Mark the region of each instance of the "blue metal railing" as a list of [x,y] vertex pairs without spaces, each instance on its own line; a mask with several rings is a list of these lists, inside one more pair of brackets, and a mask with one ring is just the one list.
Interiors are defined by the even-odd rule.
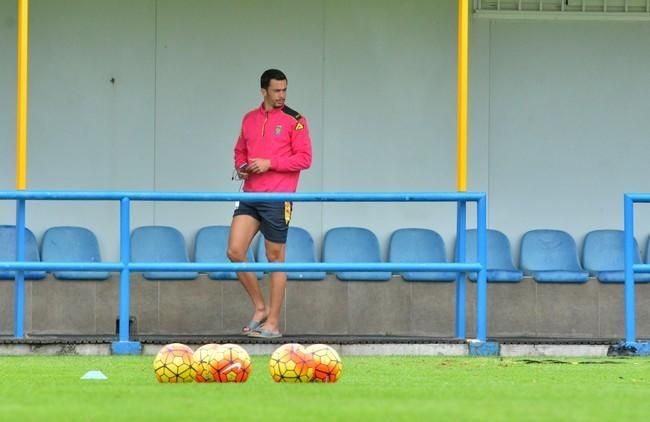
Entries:
[[650,264],[634,264],[634,257],[635,253],[634,242],[634,203],[650,203],[650,194],[645,194],[631,193],[629,194],[624,194],[624,249],[625,283],[624,287],[625,295],[625,327],[626,343],[632,343],[636,341],[635,301],[635,288],[634,273],[650,273]]
[[[456,299],[456,338],[465,339],[465,272],[478,272],[477,291],[476,337],[480,341],[486,341],[487,299],[486,262],[487,258],[486,237],[486,193],[464,192],[439,193],[434,192],[394,193],[294,193],[290,194],[268,193],[138,192],[15,191],[0,191],[0,200],[16,200],[16,261],[0,262],[0,270],[15,270],[16,289],[14,337],[24,339],[24,271],[32,270],[58,271],[63,270],[120,272],[120,288],[118,342],[129,342],[130,272],[159,271],[368,271],[450,271],[457,272]],[[457,245],[454,263],[246,263],[130,263],[130,201],[255,201],[339,202],[457,202]],[[120,261],[92,263],[86,262],[25,262],[25,220],[27,200],[69,200],[120,201]],[[465,263],[466,225],[466,202],[477,202],[477,262]]]

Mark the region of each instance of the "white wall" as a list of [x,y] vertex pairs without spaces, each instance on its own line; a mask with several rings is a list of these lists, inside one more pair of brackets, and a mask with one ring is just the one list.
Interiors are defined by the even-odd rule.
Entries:
[[[295,1],[275,1],[272,8],[264,1],[243,2],[200,0],[186,2],[159,0],[157,10],[155,191],[237,191],[241,183],[232,181],[233,149],[243,115],[261,103],[259,76],[265,68],[276,67],[285,70],[289,80],[288,104],[307,116],[311,131],[315,158],[313,168],[302,175],[300,187],[302,191],[322,191],[322,85],[323,7],[320,1],[297,5]],[[159,224],[172,224],[191,235],[203,225],[230,224],[234,204],[230,203],[181,204],[168,203],[155,206],[155,221]],[[320,205],[300,205],[294,223],[303,226],[316,233],[321,230]],[[302,208],[319,211],[316,218],[301,212]]]
[[[2,0],[0,4],[0,52],[2,59],[0,63],[0,179],[0,189],[15,189],[15,173],[16,105],[16,36],[17,2]],[[9,214],[5,214],[5,207],[0,207],[0,217],[4,220],[11,218]]]
[[[30,30],[29,189],[200,191],[236,191],[240,185],[230,180],[233,146],[243,114],[260,103],[258,76],[267,67],[280,67],[289,76],[289,105],[305,114],[311,126],[315,164],[301,176],[300,191],[451,191],[456,190],[456,1],[274,1],[272,7],[265,1],[157,0],[31,0]],[[567,230],[579,239],[587,230],[605,227],[622,228],[622,192],[649,190],[645,179],[650,57],[644,53],[650,39],[648,23],[501,21],[471,19],[469,189],[488,192],[489,224],[506,232],[517,247],[520,235],[530,228],[553,227]],[[296,206],[294,224],[307,228],[318,240],[329,227],[358,224],[375,230],[385,245],[391,230],[407,226],[431,227],[442,233],[452,249],[456,207],[449,204],[300,204]],[[16,1],[0,0],[0,56],[10,59],[0,61],[0,190],[15,187],[15,87]],[[106,259],[117,259],[117,204],[29,203],[27,224],[38,233],[55,224],[82,224],[96,230]],[[209,224],[229,224],[233,205],[224,203],[135,203],[132,226],[166,223],[181,228],[191,245],[196,229]],[[1,203],[1,223],[14,223],[14,204]],[[650,215],[641,211],[640,224],[647,223]],[[639,226],[640,241],[650,232]]]
[[[119,0],[110,2],[73,0],[42,1],[30,1],[29,125],[28,132],[28,188],[38,190],[152,190],[154,186],[154,105],[155,91],[154,38],[155,32],[154,1]],[[85,225],[97,233],[107,258],[118,258],[119,212],[117,203],[56,202],[29,202],[27,209],[27,223],[37,234],[54,225]],[[133,211],[133,225],[151,224],[151,212]],[[2,139],[3,150],[15,150],[15,137]],[[5,57],[15,57],[15,45],[7,47]],[[1,178],[13,184],[16,176],[9,174]]]
[[[587,231],[597,228],[623,228],[623,192],[647,192],[650,188],[647,169],[650,127],[648,100],[650,93],[650,57],[647,53],[650,31],[649,23],[613,22],[493,21],[489,26],[490,49],[489,64],[490,93],[489,98],[489,182],[490,226],[504,230],[513,240],[532,227],[553,227],[567,230],[580,240]],[[638,239],[643,242],[650,231],[647,206],[640,205],[638,222]]]
[[[326,191],[455,191],[456,146],[455,137],[455,21],[450,18],[454,10],[452,2],[327,2],[325,42],[324,103],[325,137],[323,187]],[[336,226],[355,225],[370,227],[386,240],[390,232],[399,227],[424,226],[446,232],[455,227],[455,207],[447,204],[361,204],[328,204],[324,207],[323,224],[325,229]]]

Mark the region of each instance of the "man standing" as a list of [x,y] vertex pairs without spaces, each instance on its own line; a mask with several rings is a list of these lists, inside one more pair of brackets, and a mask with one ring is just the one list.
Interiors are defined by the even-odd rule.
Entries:
[[[287,78],[281,70],[269,69],[262,74],[260,82],[263,99],[261,106],[244,115],[240,134],[234,149],[236,171],[239,177],[244,180],[244,192],[296,192],[300,171],[310,167],[312,159],[311,142],[306,120],[301,114],[286,106]],[[231,226],[228,247],[228,257],[233,262],[245,262],[247,251],[254,236],[260,230],[264,238],[268,262],[285,262],[285,247],[292,208],[292,202],[247,202],[241,201],[235,210]],[[242,333],[254,337],[270,338],[281,337],[279,321],[287,280],[286,272],[272,272],[270,276],[270,298],[267,306],[254,272],[238,272],[238,278],[253,302],[255,310],[250,322],[242,329]]]

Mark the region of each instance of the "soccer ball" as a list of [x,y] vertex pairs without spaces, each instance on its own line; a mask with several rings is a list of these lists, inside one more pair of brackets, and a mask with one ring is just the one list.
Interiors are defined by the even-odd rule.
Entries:
[[162,383],[179,383],[192,382],[193,380],[191,367],[193,352],[191,348],[183,344],[177,343],[172,343],[162,347],[156,356],[153,362],[153,367],[157,380]]
[[316,344],[306,348],[307,353],[310,355],[314,363],[314,377],[312,382],[322,382],[326,383],[335,382],[341,377],[342,370],[343,368],[341,359],[335,349],[327,345],[321,344]]
[[200,383],[209,382],[215,382],[217,369],[216,368],[215,352],[219,345],[215,344],[207,344],[198,348],[193,354],[191,369],[194,380]]
[[214,366],[216,371],[214,375],[215,381],[220,383],[233,382],[241,383],[246,381],[252,370],[250,357],[244,348],[234,344],[225,344],[217,347],[212,354],[210,359],[214,361]]
[[311,381],[314,375],[314,366],[311,358],[302,345],[290,343],[279,347],[273,353],[269,362],[269,371],[274,381],[278,382],[301,383],[306,383]]

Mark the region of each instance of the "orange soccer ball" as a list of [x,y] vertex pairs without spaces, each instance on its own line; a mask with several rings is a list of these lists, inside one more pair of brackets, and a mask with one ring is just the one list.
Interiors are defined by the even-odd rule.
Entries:
[[333,383],[339,380],[341,376],[343,367],[341,359],[335,349],[327,345],[321,344],[316,344],[306,348],[307,353],[308,353],[313,361],[314,371],[314,375],[313,382]]
[[177,343],[172,343],[162,347],[154,359],[153,364],[154,373],[158,381],[162,383],[184,383],[193,381],[192,370],[192,360],[193,352],[191,348],[183,344]]
[[277,382],[304,383],[310,382],[313,378],[314,374],[314,369],[313,362],[307,351],[302,345],[290,343],[277,348],[272,355],[269,364],[269,370],[273,380]]
[[224,383],[231,382],[241,383],[247,380],[252,370],[252,366],[250,357],[246,350],[239,346],[234,344],[225,344],[217,347],[212,354],[211,358],[214,362],[216,371],[214,377],[216,382]]
[[219,345],[215,344],[206,344],[194,351],[192,362],[192,374],[195,381],[200,383],[209,382],[216,382],[217,366],[216,368],[217,363],[215,359],[215,352]]

